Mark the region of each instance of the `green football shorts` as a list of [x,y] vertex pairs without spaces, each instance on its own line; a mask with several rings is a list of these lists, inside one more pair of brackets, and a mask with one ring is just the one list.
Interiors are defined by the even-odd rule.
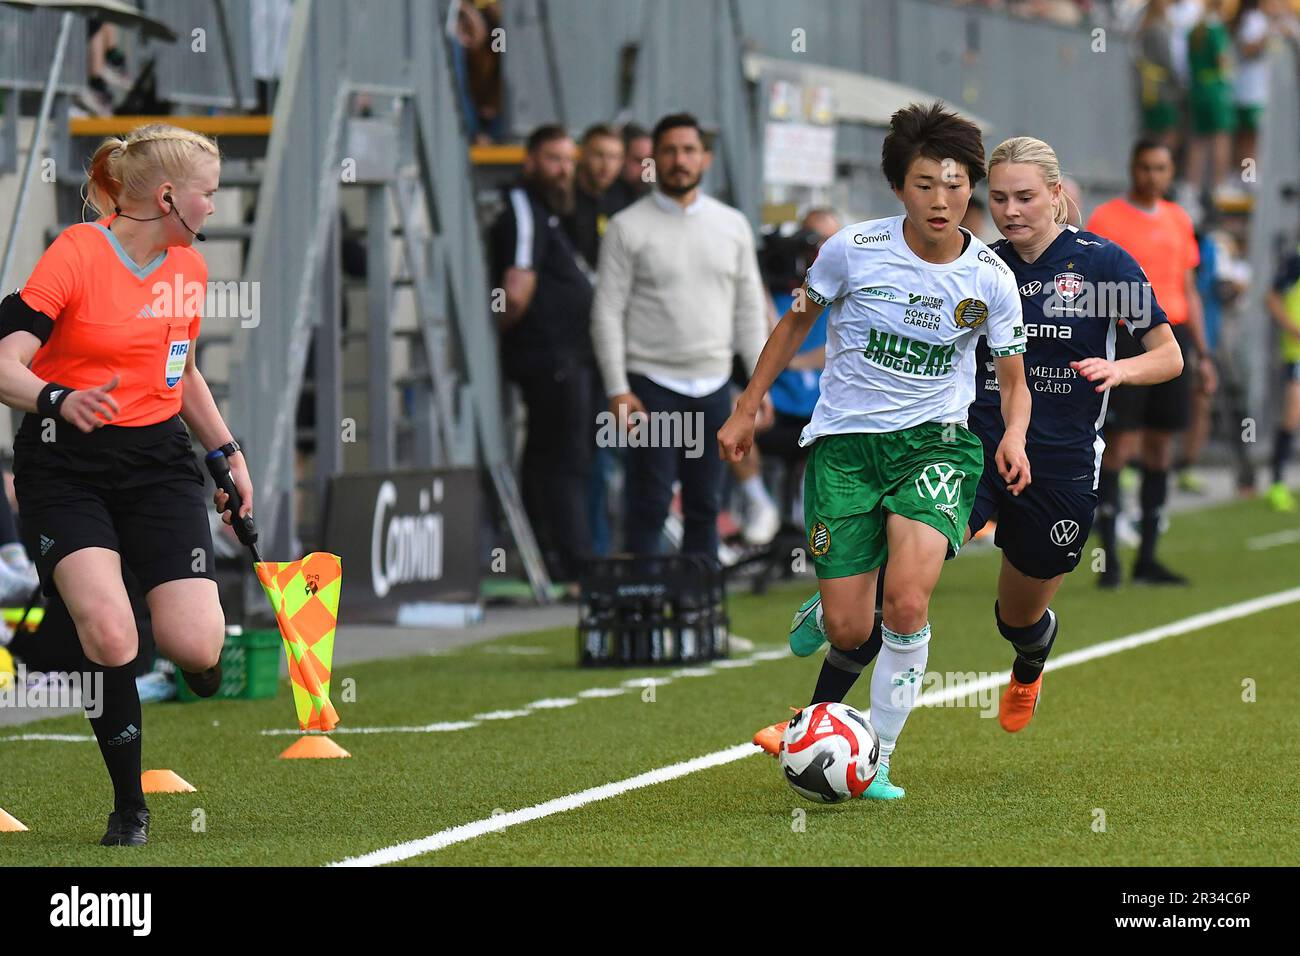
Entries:
[[878,568],[887,558],[886,513],[896,514],[931,525],[949,538],[948,558],[954,557],[961,548],[983,468],[982,443],[963,425],[929,422],[893,433],[852,433],[821,436],[813,444],[805,469],[804,508],[809,547],[819,579],[845,577]]

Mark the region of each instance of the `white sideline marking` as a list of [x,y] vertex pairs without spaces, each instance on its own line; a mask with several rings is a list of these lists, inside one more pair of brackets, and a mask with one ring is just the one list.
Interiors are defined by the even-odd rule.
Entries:
[[1262,550],[1293,543],[1300,542],[1300,529],[1290,529],[1250,539],[1246,542],[1247,550]]
[[[529,807],[446,829],[421,839],[410,841],[333,863],[328,866],[375,866],[402,861],[520,824],[578,808],[587,804],[740,760],[762,750],[751,743],[745,743],[620,781],[613,782]],[[1240,618],[1300,601],[1299,587],[1219,608],[1130,635],[1082,648],[1048,662],[1046,670],[1057,670]],[[921,695],[917,706],[934,706],[965,697],[980,689],[999,686],[1006,681],[1008,675],[1002,674]]]
[[[1169,637],[1203,629],[1232,620],[1300,601],[1300,587],[1226,606],[1123,637],[1099,643],[1064,654],[1048,661],[1045,671],[1057,670],[1159,641]],[[981,690],[998,687],[1007,682],[1009,672],[986,676],[977,680],[922,694],[917,701],[917,706],[940,706],[946,703],[966,698]]]
[[641,688],[661,686],[667,685],[672,683],[672,677],[665,678],[646,677],[631,679],[623,682],[622,686],[626,688]]
[[[396,727],[338,728],[332,733],[364,733],[369,734],[391,732],[403,733],[452,731],[477,727],[479,721],[504,719],[525,716],[540,710],[565,708],[579,703],[579,699],[595,699],[619,696],[629,689],[668,685],[674,677],[691,677],[710,676],[724,669],[749,667],[758,662],[776,660],[791,656],[788,650],[769,650],[752,653],[748,657],[715,661],[706,666],[677,669],[668,677],[648,677],[629,679],[619,688],[594,688],[577,692],[576,698],[560,698],[539,700],[523,706],[521,710],[497,711],[474,715],[473,720],[431,724],[424,727]],[[301,731],[291,728],[260,731],[264,735],[298,735]]]
[[[338,726],[327,735],[350,734],[405,733],[429,733],[457,731],[474,727],[478,725],[476,721],[453,721],[449,722],[439,722],[416,726],[356,727]],[[301,735],[305,732],[292,727],[291,729],[269,729],[260,731],[261,735],[267,736],[288,735]]]
[[623,780],[599,786],[532,806],[443,830],[428,837],[339,861],[329,866],[366,867],[398,862],[533,820],[576,809],[585,805],[617,796],[629,791],[669,781],[702,770],[736,761],[761,751],[756,745],[746,743],[700,757],[654,770]]
[[473,715],[473,719],[477,721],[504,720],[527,716],[532,712],[527,709],[520,710],[500,710],[481,713]]
[[0,742],[43,741],[78,742],[94,741],[95,737],[90,735],[53,734],[39,733],[26,733],[7,736],[0,738]]

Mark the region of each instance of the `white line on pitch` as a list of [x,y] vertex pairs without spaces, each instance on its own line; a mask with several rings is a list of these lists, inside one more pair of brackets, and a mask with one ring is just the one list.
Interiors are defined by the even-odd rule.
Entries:
[[1249,539],[1246,544],[1248,550],[1262,550],[1293,543],[1300,542],[1300,529],[1290,529]]
[[[740,760],[761,750],[752,744],[745,743],[626,779],[606,784],[529,807],[446,829],[421,839],[409,841],[334,863],[329,866],[375,866],[402,861],[517,825],[575,809],[587,804]],[[1230,605],[1123,637],[1093,645],[1063,655],[1047,664],[1047,669],[1057,670],[1160,641],[1166,638],[1198,630],[1300,601],[1300,587]],[[925,694],[918,699],[918,706],[934,706],[964,697],[980,689],[998,686],[1006,681],[1006,675],[996,675],[976,681]]]
[[28,733],[0,737],[0,742],[45,741],[74,742],[81,742],[94,741],[95,737],[91,735],[83,735],[36,733]]
[[603,785],[528,807],[448,829],[424,838],[337,862],[329,865],[360,867],[381,865],[396,862],[437,850],[522,823],[568,811],[633,790],[672,780],[702,770],[732,762],[761,751],[755,745],[747,743],[648,772],[628,779]]

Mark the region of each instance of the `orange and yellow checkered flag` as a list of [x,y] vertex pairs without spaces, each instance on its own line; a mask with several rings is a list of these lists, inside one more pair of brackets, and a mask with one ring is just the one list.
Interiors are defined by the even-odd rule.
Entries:
[[341,584],[341,558],[331,553],[312,553],[299,560],[290,562],[259,562],[253,565],[274,610],[285,647],[297,714],[302,730],[331,731],[340,720],[329,699],[332,657]]

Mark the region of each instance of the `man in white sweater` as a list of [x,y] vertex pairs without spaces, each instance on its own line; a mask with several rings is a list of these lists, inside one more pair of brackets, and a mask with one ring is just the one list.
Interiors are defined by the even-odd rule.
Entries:
[[701,193],[698,186],[712,159],[697,120],[687,113],[664,116],[652,133],[658,187],[611,219],[601,246],[590,332],[615,427],[601,431],[627,446],[624,551],[651,554],[661,551],[661,530],[671,502],[673,481],[681,482],[683,524],[682,552],[717,556],[717,521],[725,465],[712,450],[713,437],[730,414],[729,384],[734,355],[740,355],[746,375],[752,372],[766,339],[765,309],[751,226],[742,213]]

